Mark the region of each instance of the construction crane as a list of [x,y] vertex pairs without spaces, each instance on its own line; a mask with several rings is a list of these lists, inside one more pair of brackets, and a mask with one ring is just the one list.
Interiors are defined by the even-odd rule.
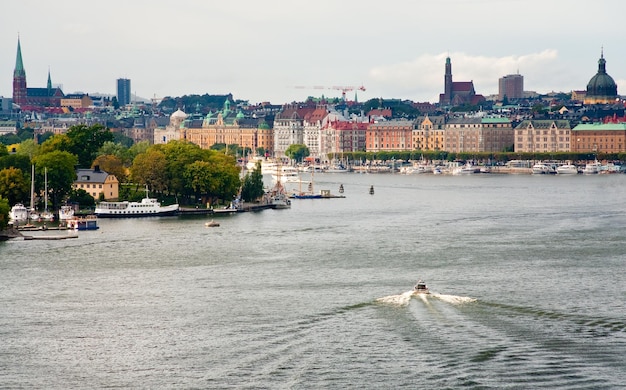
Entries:
[[346,92],[357,90],[364,91],[367,89],[362,85],[360,86],[333,86],[329,87],[325,86],[313,86],[309,87],[305,86],[296,86],[293,88],[300,89],[325,89],[340,90],[342,93],[342,97],[343,101],[346,101]]

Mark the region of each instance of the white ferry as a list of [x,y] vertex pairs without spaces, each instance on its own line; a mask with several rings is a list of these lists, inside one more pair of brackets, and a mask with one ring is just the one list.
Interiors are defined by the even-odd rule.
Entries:
[[95,213],[96,216],[104,218],[117,218],[138,217],[163,216],[176,215],[179,209],[179,205],[175,204],[167,206],[162,206],[157,199],[149,198],[148,194],[148,190],[146,187],[146,197],[140,202],[131,202],[127,201],[119,202],[101,202],[96,206]]

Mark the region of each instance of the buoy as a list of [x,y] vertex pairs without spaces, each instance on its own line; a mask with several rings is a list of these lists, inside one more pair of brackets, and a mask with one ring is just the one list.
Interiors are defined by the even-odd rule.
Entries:
[[373,184],[370,188],[369,192],[372,196],[374,193],[374,188]]
[[340,184],[339,191],[339,193],[344,193],[344,189],[343,184]]

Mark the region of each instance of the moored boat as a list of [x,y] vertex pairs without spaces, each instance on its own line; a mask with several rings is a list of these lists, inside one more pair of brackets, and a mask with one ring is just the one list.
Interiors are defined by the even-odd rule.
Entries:
[[93,215],[91,215],[84,217],[78,217],[74,216],[66,220],[67,229],[80,231],[91,230],[98,230],[99,228],[97,221],[97,217]]
[[108,218],[148,217],[157,216],[165,216],[176,215],[179,209],[179,204],[164,206],[155,198],[149,198],[147,186],[146,188],[146,197],[141,200],[141,202],[131,202],[127,201],[117,202],[110,202],[104,201],[99,203],[95,209],[95,215],[99,217]]
[[27,208],[21,203],[16,203],[11,209],[9,216],[9,220],[13,223],[19,223],[27,221],[29,217],[29,213]]
[[597,174],[600,172],[601,168],[601,163],[596,160],[594,162],[586,164],[584,169],[583,170],[583,174]]
[[561,165],[556,168],[556,173],[560,175],[577,174],[578,174],[578,168],[573,164],[569,163],[567,164]]

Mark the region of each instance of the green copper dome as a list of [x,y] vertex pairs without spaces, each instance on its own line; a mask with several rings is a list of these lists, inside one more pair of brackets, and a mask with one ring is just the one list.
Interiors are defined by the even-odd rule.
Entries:
[[617,85],[611,76],[606,73],[606,62],[602,53],[599,61],[598,62],[598,72],[591,79],[587,85],[587,97],[604,97],[617,98]]

